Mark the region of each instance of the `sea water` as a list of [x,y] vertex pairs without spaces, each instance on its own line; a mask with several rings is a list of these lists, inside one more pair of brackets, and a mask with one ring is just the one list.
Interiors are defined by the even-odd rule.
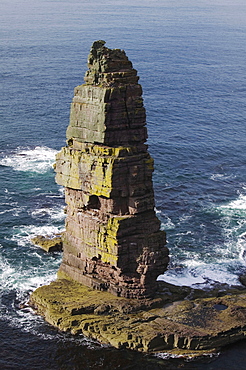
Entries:
[[55,279],[61,260],[60,253],[47,254],[30,243],[30,239],[36,235],[51,235],[64,229],[64,200],[63,189],[55,184],[53,166],[55,155],[65,143],[65,133],[69,120],[69,108],[75,86],[82,84],[90,46],[95,40],[104,39],[107,47],[124,49],[138,72],[143,89],[147,114],[149,150],[155,161],[154,184],[157,214],[161,221],[162,230],[166,230],[171,259],[169,269],[158,278],[179,285],[208,288],[220,283],[237,286],[239,276],[246,271],[246,91],[245,61],[246,57],[246,9],[244,0],[179,0],[93,1],[32,0],[2,0],[0,16],[1,91],[0,110],[0,317],[0,369],[175,369],[180,367],[190,369],[243,369],[246,358],[244,343],[237,344],[208,361],[186,363],[180,359],[154,358],[126,351],[118,351],[81,337],[74,337],[57,332],[27,308],[20,308],[34,289]]

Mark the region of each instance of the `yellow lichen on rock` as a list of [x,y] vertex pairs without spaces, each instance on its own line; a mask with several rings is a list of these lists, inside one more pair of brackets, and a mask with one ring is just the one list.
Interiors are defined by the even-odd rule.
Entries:
[[246,337],[246,291],[234,291],[227,295],[220,297],[201,298],[197,299],[172,302],[173,295],[169,293],[158,298],[150,300],[131,300],[121,297],[117,297],[107,292],[99,292],[68,279],[66,275],[60,273],[59,279],[47,286],[40,287],[31,295],[30,304],[37,309],[39,313],[45,317],[48,322],[63,331],[68,331],[74,334],[81,333],[102,343],[111,345],[117,348],[127,348],[147,353],[175,351],[181,354],[199,354],[212,349],[218,349],[223,346],[237,341]]
[[48,252],[52,252],[61,251],[62,249],[62,234],[55,234],[51,235],[37,235],[31,239],[31,242],[35,245],[42,248],[44,251]]

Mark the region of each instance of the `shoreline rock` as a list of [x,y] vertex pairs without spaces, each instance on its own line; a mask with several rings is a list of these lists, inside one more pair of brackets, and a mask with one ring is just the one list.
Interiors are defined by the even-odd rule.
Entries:
[[53,252],[62,251],[63,249],[62,234],[57,234],[53,235],[37,235],[31,239],[31,242],[35,245],[41,248],[45,251],[49,253]]
[[243,274],[239,276],[239,280],[242,285],[246,287],[246,273]]
[[[99,342],[119,349],[124,348],[146,353],[173,352],[185,355],[196,356],[213,351],[218,351],[221,347],[233,343],[246,337],[246,289],[230,289],[221,296],[207,297],[192,299],[187,298],[191,292],[190,288],[175,287],[168,284],[166,293],[161,293],[153,299],[146,299],[140,300],[117,297],[107,292],[97,291],[73,281],[66,276],[60,275],[57,280],[46,286],[42,286],[32,293],[29,303],[46,321],[60,330],[74,334],[82,334]],[[201,296],[205,295],[204,291],[200,291]],[[199,290],[195,293],[199,295]]]

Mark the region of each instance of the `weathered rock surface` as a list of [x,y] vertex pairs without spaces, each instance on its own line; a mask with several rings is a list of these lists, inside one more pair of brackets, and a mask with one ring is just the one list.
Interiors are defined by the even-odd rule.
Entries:
[[62,251],[62,236],[61,234],[57,235],[48,235],[42,236],[44,235],[38,235],[31,239],[31,242],[35,245],[39,246],[40,247],[47,252],[51,252]]
[[[165,285],[166,293],[154,299],[133,300],[114,296],[106,292],[99,292],[70,280],[61,279],[39,288],[31,296],[30,303],[51,324],[63,331],[68,331],[74,334],[81,333],[102,343],[111,345],[117,348],[127,348],[148,353],[174,351],[185,354],[199,355],[203,351],[217,350],[222,346],[238,341],[246,337],[246,290],[233,290],[223,293],[219,296],[206,298],[188,299],[192,289],[186,287],[182,288]],[[198,291],[194,294],[204,296],[204,292]]]
[[145,143],[147,137],[146,124],[146,115],[142,97],[142,89],[138,82],[137,73],[123,51],[118,49],[110,50],[104,46],[105,41],[97,41],[93,45],[88,58],[88,70],[85,76],[85,84],[75,88],[75,93],[71,107],[70,122],[67,131],[67,146],[57,155],[55,169],[57,183],[65,187],[65,200],[67,204],[66,229],[63,242],[64,254],[60,270],[75,280],[98,290],[106,290],[116,295],[131,298],[144,298],[153,296],[157,287],[156,277],[166,270],[169,260],[164,231],[160,230],[160,223],[154,211],[154,197],[152,181],[153,161],[148,152]]

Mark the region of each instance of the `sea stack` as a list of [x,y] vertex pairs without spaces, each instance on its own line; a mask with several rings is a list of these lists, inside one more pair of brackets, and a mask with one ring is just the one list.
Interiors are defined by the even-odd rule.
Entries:
[[57,155],[55,169],[57,183],[65,187],[66,214],[66,228],[63,238],[63,258],[60,268],[60,273],[89,287],[109,292],[120,297],[131,298],[153,298],[157,287],[156,277],[166,270],[169,260],[164,231],[160,230],[160,222],[156,215],[152,180],[153,162],[145,143],[147,138],[146,115],[142,97],[142,90],[137,73],[123,50],[107,48],[102,40],[93,43],[88,59],[88,70],[85,75],[85,84],[76,87],[71,107],[70,122],[67,131],[67,144]]
[[245,288],[219,286],[210,291],[172,285],[162,281],[156,282],[157,276],[166,270],[168,262],[168,250],[165,244],[165,232],[160,230],[160,223],[154,211],[154,198],[152,182],[153,162],[146,147],[146,119],[141,87],[138,83],[137,73],[123,51],[107,49],[104,41],[97,41],[93,45],[89,55],[88,66],[84,84],[75,88],[75,95],[72,103],[70,121],[67,131],[67,144],[56,157],[56,181],[65,187],[65,198],[67,205],[66,230],[62,237],[64,253],[57,280],[36,289],[30,296],[29,305],[46,318],[47,322],[62,331],[74,334],[81,334],[107,345],[149,353],[162,353],[189,357],[208,355],[219,351],[221,347],[246,338],[246,293]]

